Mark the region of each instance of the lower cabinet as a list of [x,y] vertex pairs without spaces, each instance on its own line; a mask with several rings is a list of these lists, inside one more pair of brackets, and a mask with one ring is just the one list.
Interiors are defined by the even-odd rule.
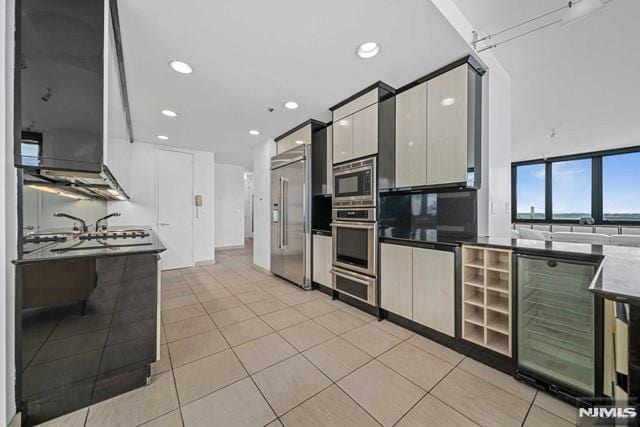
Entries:
[[455,336],[455,256],[452,252],[431,249],[426,249],[382,243],[381,248],[381,307],[386,310],[448,335]]
[[328,287],[332,287],[332,278],[330,273],[332,266],[332,238],[329,236],[313,234],[313,261],[312,280],[315,282]]

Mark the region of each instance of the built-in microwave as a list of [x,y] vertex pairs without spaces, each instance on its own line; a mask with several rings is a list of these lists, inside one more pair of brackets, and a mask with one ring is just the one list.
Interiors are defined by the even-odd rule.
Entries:
[[361,206],[376,206],[376,159],[373,157],[335,166],[334,165],[333,172],[334,187],[333,190],[333,206],[338,207]]

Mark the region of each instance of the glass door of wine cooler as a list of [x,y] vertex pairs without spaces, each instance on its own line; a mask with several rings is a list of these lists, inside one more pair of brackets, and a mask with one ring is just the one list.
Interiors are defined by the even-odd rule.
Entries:
[[550,381],[584,392],[585,396],[594,394],[595,384],[595,305],[594,296],[588,289],[595,272],[595,265],[549,258],[518,255],[517,260],[517,345],[518,368],[540,374]]

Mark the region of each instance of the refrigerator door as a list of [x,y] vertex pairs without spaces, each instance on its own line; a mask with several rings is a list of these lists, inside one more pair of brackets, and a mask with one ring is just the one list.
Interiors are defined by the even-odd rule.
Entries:
[[284,276],[285,272],[284,267],[284,250],[282,244],[282,176],[281,169],[274,169],[271,174],[271,271],[277,275]]
[[282,239],[284,250],[284,270],[283,277],[301,286],[304,286],[305,269],[304,268],[304,203],[305,161],[302,160],[278,169],[282,172],[282,218],[281,222],[282,226]]
[[575,262],[549,258],[517,255],[517,346],[518,368],[526,370],[530,375],[540,374],[544,380],[590,395],[595,394],[595,367],[596,363],[595,346],[595,303],[593,294],[589,292],[588,287],[595,273],[595,268],[593,264]]

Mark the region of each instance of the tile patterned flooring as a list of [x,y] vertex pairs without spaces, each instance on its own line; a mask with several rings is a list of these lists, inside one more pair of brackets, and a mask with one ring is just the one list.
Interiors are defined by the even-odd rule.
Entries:
[[367,426],[570,426],[576,423],[576,410],[565,403],[516,381],[511,377],[386,321],[379,322],[373,317],[317,291],[306,292],[252,266],[251,247],[217,252],[217,264],[164,272],[162,276],[162,337],[161,358],[154,368],[150,385],[46,423],[52,426]]

